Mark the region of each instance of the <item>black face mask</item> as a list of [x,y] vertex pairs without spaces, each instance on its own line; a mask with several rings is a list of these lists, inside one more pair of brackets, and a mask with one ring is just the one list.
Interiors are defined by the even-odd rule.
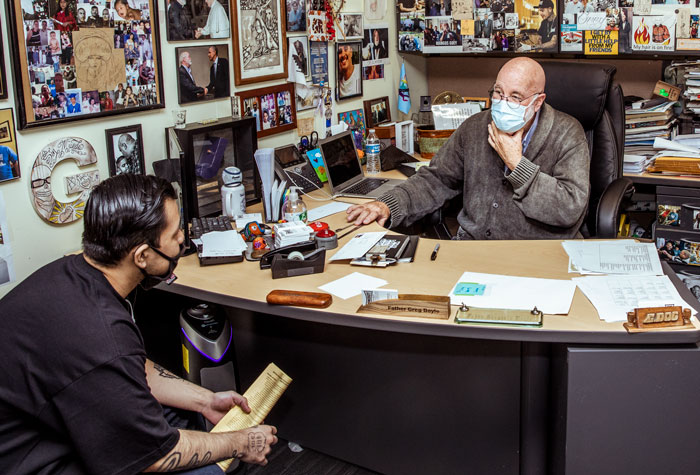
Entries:
[[179,253],[174,257],[168,256],[161,251],[154,247],[150,248],[163,258],[169,261],[169,268],[164,274],[158,275],[154,275],[148,274],[143,268],[139,268],[144,275],[143,279],[139,285],[145,290],[148,290],[154,287],[160,283],[165,282],[169,285],[177,279],[177,278],[173,272],[176,267],[180,257],[184,254],[185,250],[184,242],[180,247]]

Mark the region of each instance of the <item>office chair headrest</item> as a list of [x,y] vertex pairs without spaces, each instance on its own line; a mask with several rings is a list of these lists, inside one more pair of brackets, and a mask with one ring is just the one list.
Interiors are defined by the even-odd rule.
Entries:
[[608,91],[617,67],[610,65],[590,63],[550,62],[540,62],[546,74],[546,102],[551,106],[576,118],[582,125],[585,130],[592,130],[604,114]]

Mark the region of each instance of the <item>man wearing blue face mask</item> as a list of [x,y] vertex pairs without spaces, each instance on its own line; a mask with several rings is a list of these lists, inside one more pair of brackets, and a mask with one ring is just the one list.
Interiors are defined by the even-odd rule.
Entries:
[[427,167],[422,167],[416,174],[375,201],[347,208],[347,219],[357,224],[368,224],[373,221],[388,227],[407,226],[441,207],[444,203],[462,193],[463,203],[457,219],[460,227],[457,234],[458,239],[560,239],[575,237],[585,216],[589,193],[589,151],[583,129],[578,121],[546,104],[544,71],[538,63],[529,58],[520,57],[508,61],[502,68],[491,91],[492,109],[473,115],[459,127]]

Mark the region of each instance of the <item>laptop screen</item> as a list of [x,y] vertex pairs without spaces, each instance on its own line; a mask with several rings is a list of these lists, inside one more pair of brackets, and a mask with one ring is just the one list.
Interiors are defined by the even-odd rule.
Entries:
[[328,174],[334,188],[340,187],[345,183],[359,176],[362,177],[362,170],[356,152],[355,146],[350,132],[343,132],[320,143]]

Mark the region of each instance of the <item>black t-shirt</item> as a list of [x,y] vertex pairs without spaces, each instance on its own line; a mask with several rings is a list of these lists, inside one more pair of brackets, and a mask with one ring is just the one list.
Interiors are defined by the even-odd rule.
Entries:
[[541,38],[541,44],[544,44],[550,41],[552,37],[556,35],[556,17],[557,16],[553,15],[549,18],[541,21],[540,28],[539,26],[538,33]]
[[89,265],[80,254],[59,259],[35,272],[0,301],[0,346],[3,354],[0,366],[0,465],[3,473],[22,474],[74,474],[130,474],[140,472],[167,454],[179,440],[179,433],[165,422],[160,404],[153,397],[147,384],[144,367],[146,356],[141,335],[133,321],[126,301],[119,296],[100,271]]

